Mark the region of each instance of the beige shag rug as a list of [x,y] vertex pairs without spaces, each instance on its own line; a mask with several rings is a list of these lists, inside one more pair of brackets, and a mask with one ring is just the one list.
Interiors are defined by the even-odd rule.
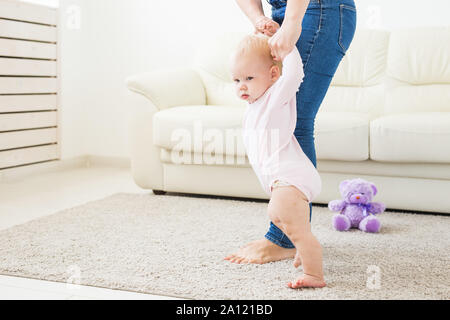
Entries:
[[17,226],[0,232],[0,274],[155,294],[197,299],[432,299],[450,299],[450,217],[389,211],[380,215],[382,229],[380,234],[368,234],[357,230],[338,232],[331,229],[332,213],[325,207],[313,206],[312,228],[323,247],[325,277],[328,287],[321,289],[289,289],[285,284],[297,278],[301,271],[292,266],[293,259],[261,265],[238,265],[224,261],[223,257],[249,241],[261,238],[266,233],[269,221],[266,213],[267,201],[244,200],[233,198],[210,197],[169,193],[164,195],[120,193]]

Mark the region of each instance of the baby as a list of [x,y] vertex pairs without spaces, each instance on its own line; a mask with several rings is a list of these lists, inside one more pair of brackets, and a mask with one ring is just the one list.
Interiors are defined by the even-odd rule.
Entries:
[[304,77],[302,60],[296,47],[287,55],[281,63],[273,60],[268,42],[268,37],[264,35],[248,35],[238,45],[231,55],[230,68],[237,96],[249,102],[242,123],[244,144],[250,163],[264,190],[270,197],[268,211],[269,219],[289,237],[296,249],[294,264],[296,268],[303,264],[303,274],[297,281],[287,283],[290,288],[309,287],[325,287],[322,266],[322,249],[318,241],[312,233],[309,218],[309,204],[321,191],[321,179],[315,167],[302,150],[294,134],[297,118],[296,94]]

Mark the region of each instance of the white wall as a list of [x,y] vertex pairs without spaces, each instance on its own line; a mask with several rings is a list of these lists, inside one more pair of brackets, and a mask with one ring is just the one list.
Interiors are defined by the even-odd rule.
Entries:
[[390,30],[400,28],[406,28],[420,26],[431,26],[450,25],[450,20],[449,16],[450,10],[450,0],[429,0],[425,1],[421,0],[354,0],[358,9],[358,27],[365,27],[377,29],[386,29]]
[[[233,0],[173,0],[169,1],[153,0],[60,0],[61,25],[60,30],[62,88],[61,92],[62,102],[61,122],[62,138],[62,155],[64,159],[86,154],[104,156],[129,157],[128,144],[128,121],[134,109],[128,103],[129,93],[125,87],[124,80],[127,76],[160,68],[189,65],[192,60],[192,54],[196,46],[207,38],[226,31],[253,31],[250,23]],[[446,0],[357,0],[357,6],[359,10],[358,27],[391,29],[405,27],[431,25],[449,25],[448,18],[445,13],[450,11],[450,1]],[[267,15],[270,15],[270,6],[262,0]]]
[[20,0],[20,1],[32,3],[46,6],[53,7],[58,7],[59,5],[59,0]]
[[[62,159],[84,154],[124,157],[128,157],[128,120],[134,110],[127,102],[128,91],[125,86],[124,81],[127,76],[167,66],[183,66],[190,63],[195,47],[207,37],[226,30],[251,30],[245,16],[241,13],[234,1],[212,0],[177,1],[129,0],[61,0],[60,7],[62,16],[61,41],[62,103]],[[79,27],[76,18],[77,6],[81,15]]]

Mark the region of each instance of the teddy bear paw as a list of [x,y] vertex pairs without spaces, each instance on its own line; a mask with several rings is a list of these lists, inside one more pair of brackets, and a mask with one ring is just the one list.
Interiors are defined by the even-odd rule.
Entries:
[[377,217],[370,215],[362,220],[359,225],[359,229],[365,232],[374,233],[380,232],[379,231],[381,227],[381,224]]
[[337,214],[333,216],[332,221],[333,228],[338,231],[346,231],[350,229],[351,225],[351,223],[349,219],[345,215],[339,214]]

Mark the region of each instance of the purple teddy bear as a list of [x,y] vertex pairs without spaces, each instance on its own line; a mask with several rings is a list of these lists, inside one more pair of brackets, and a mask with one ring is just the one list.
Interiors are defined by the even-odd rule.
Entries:
[[328,206],[331,211],[339,211],[341,212],[333,216],[332,221],[334,229],[341,231],[346,231],[352,228],[358,228],[365,232],[378,233],[381,227],[381,224],[375,214],[383,212],[386,208],[384,204],[380,203],[371,202],[372,198],[377,194],[377,189],[374,184],[363,179],[356,179],[342,181],[339,186],[340,192],[344,200],[334,200],[329,203]]

